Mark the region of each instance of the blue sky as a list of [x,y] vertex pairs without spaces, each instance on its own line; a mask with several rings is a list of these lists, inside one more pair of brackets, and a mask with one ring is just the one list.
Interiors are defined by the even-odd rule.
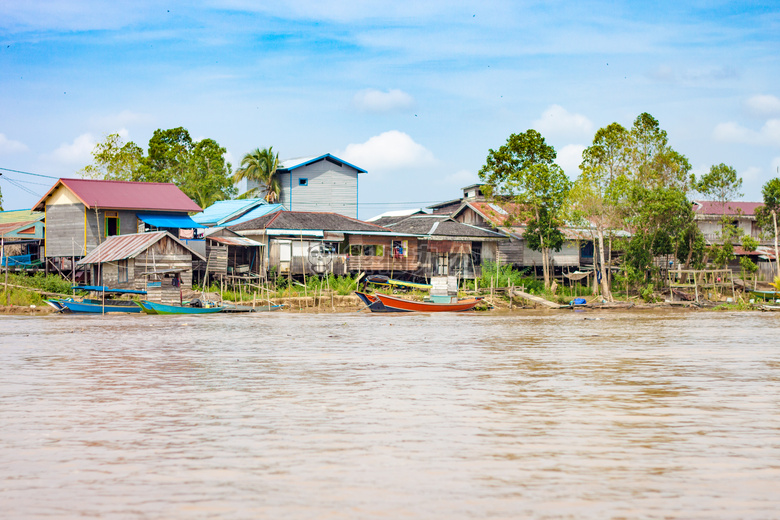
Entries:
[[[211,137],[225,147],[234,166],[252,148],[273,146],[283,159],[332,153],[369,171],[360,177],[360,217],[452,199],[474,182],[490,148],[498,148],[510,134],[536,128],[558,152],[559,164],[574,178],[582,149],[590,143],[596,130],[615,121],[629,127],[638,114],[649,111],[669,134],[671,146],[687,157],[698,174],[721,162],[734,166],[744,179],[745,200],[760,200],[760,188],[780,168],[780,9],[775,2],[570,2],[566,1],[390,2],[307,1],[263,2],[244,0],[187,2],[35,0],[0,4],[0,167],[59,178],[70,177],[91,161],[91,148],[107,134],[118,132],[144,148],[155,129],[185,126],[196,139]],[[5,210],[29,208],[55,180],[0,170]]]

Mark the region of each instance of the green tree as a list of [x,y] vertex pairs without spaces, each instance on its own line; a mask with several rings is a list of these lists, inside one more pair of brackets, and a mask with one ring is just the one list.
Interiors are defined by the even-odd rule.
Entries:
[[582,152],[583,161],[580,165],[581,175],[575,183],[572,195],[578,215],[587,223],[594,226],[596,233],[595,242],[598,268],[601,274],[601,294],[603,299],[612,300],[607,269],[607,256],[605,252],[605,235],[611,230],[620,228],[626,200],[628,178],[627,171],[629,160],[627,143],[629,135],[625,128],[617,123],[613,123],[596,131],[592,144]]
[[277,200],[281,191],[281,185],[277,174],[277,170],[279,166],[279,160],[278,153],[274,155],[272,147],[261,149],[258,148],[246,154],[242,159],[239,167],[234,174],[234,182],[238,182],[244,179],[257,183],[257,187],[249,189],[245,193],[241,194],[239,198],[248,198],[263,195],[266,201],[273,203]]
[[511,134],[506,143],[497,150],[490,149],[485,164],[479,171],[480,179],[487,184],[487,196],[513,199],[520,209],[518,214],[512,216],[526,222],[526,230],[524,234],[529,246],[542,253],[545,286],[550,287],[550,251],[559,250],[563,242],[563,237],[559,227],[563,225],[563,216],[565,205],[571,186],[569,181],[561,168],[554,163],[557,154],[552,146],[548,145],[542,135],[535,130],[531,129],[521,134]]
[[182,184],[185,177],[194,144],[188,131],[182,127],[164,130],[156,129],[148,144],[148,152],[142,166],[136,171],[135,181],[173,183],[178,186]]
[[778,234],[778,215],[780,212],[780,178],[775,178],[770,180],[762,187],[762,191],[764,206],[757,211],[758,222],[767,235],[766,230],[773,229],[772,235],[774,240],[774,246],[777,276],[780,277],[780,256],[778,248],[779,235]]
[[144,161],[144,151],[132,141],[126,143],[118,133],[106,135],[104,140],[96,145],[92,152],[93,164],[86,166],[77,173],[82,177],[94,179],[115,180],[132,180],[137,170]]
[[119,134],[111,134],[93,150],[94,163],[80,170],[81,175],[85,177],[112,180],[128,180],[140,182],[159,182],[174,183],[187,195],[204,208],[214,202],[234,196],[236,191],[232,182],[232,166],[224,160],[226,150],[215,141],[207,138],[194,143],[188,131],[181,127],[165,130],[159,129],[155,131],[149,142],[148,155],[144,156],[144,151],[133,142],[124,143]]
[[223,159],[227,149],[221,147],[215,140],[207,138],[195,143],[187,162],[187,167],[184,172],[184,176],[179,187],[199,205],[204,208],[209,206],[217,201],[232,198],[236,193],[236,189],[233,185],[231,171],[231,164]]
[[684,192],[689,191],[694,180],[690,172],[691,167],[687,159],[669,146],[667,132],[660,128],[660,123],[651,115],[647,113],[641,113],[635,120],[630,132],[630,138],[627,143],[630,160],[629,169],[634,182],[648,189],[653,189],[659,187],[674,187]]
[[743,182],[734,168],[723,163],[711,166],[710,171],[695,182],[695,189],[705,197],[718,202],[722,204],[725,210],[725,203],[732,201],[742,196],[741,190]]

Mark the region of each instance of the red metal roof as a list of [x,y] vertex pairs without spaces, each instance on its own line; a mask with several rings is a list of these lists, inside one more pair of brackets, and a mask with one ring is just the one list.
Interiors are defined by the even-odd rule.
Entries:
[[59,179],[55,185],[34,205],[33,209],[43,210],[46,199],[61,185],[65,187],[75,195],[87,208],[122,209],[156,211],[191,212],[201,211],[200,207],[188,197],[175,184],[83,179]]
[[167,236],[176,241],[195,256],[202,260],[206,260],[202,256],[194,251],[178,240],[166,231],[161,231],[157,232],[143,233],[125,235],[118,235],[109,237],[101,244],[76,264],[80,265],[91,264],[122,260],[135,257],[145,251],[164,237]]
[[714,215],[754,215],[756,209],[765,205],[760,202],[743,202],[739,201],[722,203],[717,201],[694,201],[693,209],[695,213],[699,214]]

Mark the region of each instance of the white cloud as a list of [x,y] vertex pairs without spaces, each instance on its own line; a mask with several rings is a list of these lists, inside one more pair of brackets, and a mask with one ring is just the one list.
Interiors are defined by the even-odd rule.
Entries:
[[23,152],[27,151],[28,147],[24,143],[15,140],[9,139],[2,133],[0,133],[0,154],[9,154]]
[[344,151],[339,154],[345,161],[370,171],[386,171],[412,167],[417,168],[436,163],[433,154],[424,147],[416,142],[407,134],[396,130],[392,130],[370,138],[365,143],[349,144]]
[[89,133],[85,133],[75,138],[71,144],[64,143],[52,153],[52,158],[56,161],[68,165],[86,165],[91,163],[92,159],[91,153],[96,145],[96,141],[93,135]]
[[780,114],[780,98],[772,95],[756,95],[746,100],[746,106],[751,113],[758,116],[768,116]]
[[410,95],[398,89],[393,89],[386,91],[387,92],[374,89],[366,89],[358,92],[353,98],[353,104],[361,110],[372,112],[384,112],[410,110],[415,106],[414,98]]
[[780,147],[780,119],[769,119],[760,130],[756,131],[742,126],[734,122],[719,123],[713,130],[713,138],[717,141],[729,143],[741,143],[755,145]]
[[570,113],[560,105],[554,104],[546,109],[539,119],[533,122],[533,128],[537,129],[545,138],[556,137],[568,137],[591,136],[593,129],[593,123],[586,117],[579,114]]
[[571,144],[565,146],[558,151],[556,162],[564,171],[571,180],[576,179],[580,173],[579,166],[582,161],[582,154],[586,147],[583,145],[575,144]]

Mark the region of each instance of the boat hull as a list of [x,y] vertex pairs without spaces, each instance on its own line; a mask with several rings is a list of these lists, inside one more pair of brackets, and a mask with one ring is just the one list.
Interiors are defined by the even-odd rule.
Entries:
[[185,307],[177,305],[169,305],[142,300],[143,301],[137,302],[139,306],[139,312],[142,308],[145,313],[150,314],[174,315],[185,314],[211,314],[221,312],[223,311],[223,307]]
[[367,307],[371,312],[385,313],[386,312],[405,312],[398,309],[390,308],[386,307],[374,294],[370,294],[358,291],[355,291],[355,293]]
[[64,299],[56,301],[64,308],[74,313],[88,313],[92,314],[115,313],[138,313],[142,310],[132,301],[122,302],[121,304],[116,302],[108,302],[104,304],[100,302],[92,301],[84,301],[80,302]]
[[456,302],[452,303],[421,302],[402,299],[391,295],[376,293],[375,295],[384,306],[394,311],[409,312],[459,312],[471,310],[480,303],[482,297],[461,299]]

